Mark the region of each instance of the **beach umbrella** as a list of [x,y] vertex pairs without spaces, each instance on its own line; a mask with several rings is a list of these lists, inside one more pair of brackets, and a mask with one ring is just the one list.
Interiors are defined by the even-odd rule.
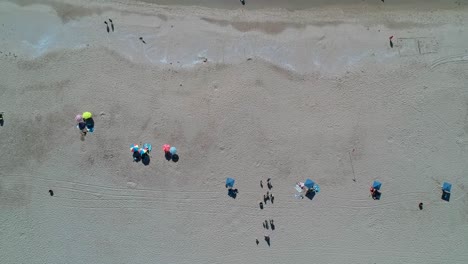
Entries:
[[235,181],[233,178],[227,178],[226,181],[226,187],[231,187],[231,189],[234,185]]
[[378,181],[374,181],[372,187],[376,190],[380,190],[382,183]]
[[92,117],[92,113],[90,112],[85,112],[82,114],[82,118],[85,119],[93,118]]
[[320,188],[319,185],[316,184],[315,183],[313,188],[316,193],[320,192]]
[[147,150],[143,148],[142,148],[140,149],[139,150],[139,154],[142,156],[147,153]]
[[132,147],[129,149],[133,152],[137,152],[139,149],[139,145],[138,144],[134,144],[130,146]]
[[165,153],[169,152],[171,147],[170,146],[169,144],[164,144],[162,148]]
[[314,182],[310,179],[306,179],[306,181],[304,183],[305,186],[310,189],[313,188],[314,184]]
[[452,184],[448,183],[449,182],[444,182],[442,186],[442,188],[443,192],[450,193],[451,191]]
[[75,120],[75,121],[79,123],[82,122],[83,122],[83,118],[82,115],[76,115]]
[[145,143],[143,146],[143,148],[147,150],[149,152],[151,152],[152,148],[152,145],[148,143]]
[[171,147],[169,151],[171,154],[172,155],[176,154],[177,153],[177,149],[175,147]]

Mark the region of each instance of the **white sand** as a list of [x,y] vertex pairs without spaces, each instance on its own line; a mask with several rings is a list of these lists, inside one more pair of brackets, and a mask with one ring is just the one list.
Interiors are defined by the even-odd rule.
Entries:
[[[163,7],[141,3],[128,4],[105,1],[101,4],[72,1],[73,5],[44,1],[45,5],[30,5],[20,0],[21,7],[9,2],[0,2],[0,111],[5,111],[5,124],[0,129],[0,263],[133,263],[451,263],[468,263],[468,197],[464,188],[468,185],[468,14],[466,4],[450,4],[447,9],[421,10],[363,4],[350,7],[324,7],[314,10],[290,12],[282,10],[222,10],[179,6]],[[74,114],[91,110],[95,115],[96,131],[81,142],[74,124]],[[309,177],[320,185],[322,191],[311,201],[294,199],[294,183]],[[129,145],[149,141],[155,148],[150,166],[132,162]],[[259,187],[259,180],[272,178],[275,203],[260,211],[258,204],[266,190]],[[160,148],[165,142],[176,146],[181,154],[179,163],[166,162]],[[226,177],[235,177],[239,195],[235,200],[228,197],[224,184]],[[369,186],[376,178],[383,183],[381,201],[369,198]],[[454,183],[450,202],[441,201],[440,186],[445,180]],[[261,223],[266,219],[275,219],[276,230],[264,230]],[[107,34],[103,20],[114,19],[116,31]],[[395,47],[390,49],[388,42],[389,35],[395,35]],[[262,240],[265,233],[271,236],[271,248]],[[353,181],[350,153],[357,181]],[[418,202],[424,202],[424,211],[418,209]],[[48,189],[54,190],[55,197],[48,196]],[[146,46],[138,40],[144,36]]]

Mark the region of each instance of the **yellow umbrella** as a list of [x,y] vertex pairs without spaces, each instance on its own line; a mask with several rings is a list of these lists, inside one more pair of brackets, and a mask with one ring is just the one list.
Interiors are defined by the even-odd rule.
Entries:
[[92,117],[92,113],[90,112],[84,112],[82,115],[83,119],[88,119]]

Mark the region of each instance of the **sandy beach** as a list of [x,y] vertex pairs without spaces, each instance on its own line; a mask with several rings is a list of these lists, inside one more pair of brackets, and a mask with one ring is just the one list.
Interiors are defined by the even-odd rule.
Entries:
[[[468,1],[379,1],[290,1],[273,1],[263,9],[263,1],[248,1],[244,7],[237,1],[100,1],[17,1],[0,1],[0,112],[4,112],[4,122],[0,129],[0,264],[157,263],[271,263],[415,264],[468,263],[468,111]],[[85,111],[93,112],[96,130],[81,140],[74,116]],[[153,147],[149,166],[132,161],[130,144],[149,142]],[[312,200],[295,198],[295,184],[309,178],[321,186]],[[167,161],[161,148],[164,143],[178,147],[179,162]],[[271,178],[274,203],[268,202],[260,210],[267,179]],[[372,200],[369,189],[374,179],[382,182],[381,200]],[[229,197],[225,178],[232,177],[239,192],[235,199]],[[441,183],[452,183],[450,201],[441,200]],[[263,228],[264,221],[274,219],[275,230]],[[270,245],[263,239],[270,236]]]

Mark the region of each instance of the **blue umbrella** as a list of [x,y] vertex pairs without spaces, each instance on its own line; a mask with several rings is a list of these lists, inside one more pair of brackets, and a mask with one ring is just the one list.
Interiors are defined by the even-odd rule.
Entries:
[[148,143],[145,143],[143,146],[143,148],[148,150],[148,152],[151,152],[152,148],[152,145]]
[[320,188],[319,185],[315,184],[313,188],[316,193],[319,193],[320,192]]
[[374,181],[372,187],[376,190],[380,190],[382,183],[378,181]]
[[235,181],[233,178],[227,178],[226,181],[226,187],[231,187],[231,189],[234,185]]
[[453,184],[447,183],[449,182],[444,182],[442,186],[442,190],[445,192],[450,193],[452,185]]
[[315,183],[310,179],[306,179],[305,183],[304,181],[304,186],[305,186],[310,189],[313,188],[313,187]]
[[171,154],[171,155],[175,155],[177,153],[177,149],[175,147],[171,147],[169,151]]

